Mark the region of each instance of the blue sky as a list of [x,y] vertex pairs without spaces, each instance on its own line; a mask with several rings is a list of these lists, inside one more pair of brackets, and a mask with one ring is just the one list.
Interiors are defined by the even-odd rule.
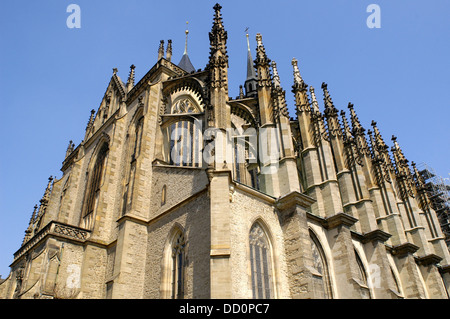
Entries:
[[[83,138],[90,111],[98,108],[114,68],[118,68],[120,77],[126,81],[131,63],[135,64],[137,81],[156,63],[159,41],[173,39],[173,61],[178,63],[183,53],[186,21],[189,21],[189,56],[196,69],[205,68],[209,52],[209,38],[215,1],[200,0],[192,1],[102,1],[61,0],[27,1],[1,1],[0,8],[0,100],[2,119],[0,127],[0,273],[4,279],[8,275],[14,252],[20,247],[34,205],[39,203],[50,175],[61,177],[60,168],[70,139],[78,145]],[[446,0],[419,1],[392,0],[250,1],[221,1],[224,24],[228,34],[230,96],[236,97],[246,75],[246,49],[245,28],[249,26],[250,40],[253,57],[256,46],[255,33],[261,33],[268,57],[276,62],[292,116],[294,104],[291,89],[293,82],[291,59],[296,57],[305,82],[315,87],[322,108],[321,83],[326,82],[336,107],[348,111],[347,102],[352,102],[364,127],[369,130],[371,121],[375,120],[386,142],[392,147],[391,136],[395,134],[407,158],[418,163],[426,162],[444,177],[449,177],[450,58],[450,2]],[[81,29],[69,29],[66,24],[67,6],[73,2],[81,7]],[[379,4],[381,11],[381,29],[369,29],[366,24],[368,4]]]

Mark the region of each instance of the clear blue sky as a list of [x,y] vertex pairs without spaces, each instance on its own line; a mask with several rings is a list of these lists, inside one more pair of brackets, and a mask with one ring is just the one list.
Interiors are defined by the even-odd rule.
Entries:
[[[20,246],[34,206],[39,203],[50,175],[61,177],[60,168],[70,139],[78,145],[82,140],[91,109],[98,108],[112,73],[112,68],[117,67],[121,78],[126,81],[131,63],[135,64],[137,81],[155,64],[160,39],[173,39],[173,61],[178,63],[183,53],[186,21],[189,21],[189,56],[196,69],[206,67],[209,51],[209,38],[215,1],[200,0],[192,1],[102,1],[61,0],[29,1],[1,1],[0,8],[0,96],[1,114],[0,137],[0,274],[6,278],[14,253]],[[322,109],[321,83],[326,81],[336,107],[348,111],[347,102],[352,102],[363,125],[369,130],[371,120],[376,120],[386,142],[391,146],[391,136],[395,134],[407,158],[418,163],[425,162],[435,168],[440,175],[449,177],[450,61],[450,2],[446,0],[418,1],[395,0],[249,1],[222,0],[223,21],[228,34],[230,95],[235,98],[246,77],[246,51],[245,28],[249,27],[253,58],[256,46],[255,34],[260,31],[269,58],[276,61],[292,117],[294,104],[291,89],[293,81],[291,59],[297,57],[304,81],[315,87]],[[81,29],[68,29],[66,7],[73,2],[81,7]],[[381,7],[381,29],[368,29],[366,7],[373,2]]]

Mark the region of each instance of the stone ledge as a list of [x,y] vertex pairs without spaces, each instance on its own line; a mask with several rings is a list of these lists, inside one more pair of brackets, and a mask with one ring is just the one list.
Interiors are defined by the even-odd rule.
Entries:
[[392,235],[379,229],[367,233],[365,233],[363,234],[362,243],[364,244],[370,242],[379,241],[385,243]]
[[295,206],[299,206],[305,208],[309,208],[315,201],[315,199],[311,198],[311,197],[296,191],[293,191],[277,199],[275,203],[276,208],[280,210],[285,210],[291,208]]
[[419,247],[411,243],[407,243],[409,242],[395,246],[391,247],[391,254],[395,256],[402,257],[406,256],[408,254],[412,254],[419,250]]
[[327,217],[324,221],[323,226],[328,229],[332,229],[342,225],[350,227],[354,225],[358,220],[352,216],[342,212],[341,212],[329,217]]
[[423,256],[414,258],[416,259],[416,263],[420,265],[426,266],[438,264],[442,259],[443,258],[439,256],[434,254],[430,254]]
[[449,273],[450,275],[450,264],[446,265],[442,265],[438,266],[439,271],[442,275],[443,274]]

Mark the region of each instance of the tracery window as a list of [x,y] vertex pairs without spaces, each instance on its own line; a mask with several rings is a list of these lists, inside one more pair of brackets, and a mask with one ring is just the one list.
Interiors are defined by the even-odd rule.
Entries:
[[331,284],[329,274],[328,267],[324,252],[316,236],[310,230],[310,235],[311,247],[313,259],[313,267],[316,271],[316,274],[313,275],[314,281],[314,285],[316,285],[316,291],[323,294],[318,298],[323,299],[331,299],[332,295]]
[[171,268],[172,275],[171,278],[171,299],[180,299],[184,298],[184,289],[185,257],[185,250],[186,244],[184,236],[180,230],[175,237],[172,243]]
[[181,99],[173,104],[171,113],[174,114],[193,113],[195,113],[197,110],[194,104],[191,100],[186,98],[187,99]]
[[104,143],[101,148],[97,156],[96,161],[92,170],[90,176],[89,186],[87,190],[87,195],[84,212],[83,216],[85,220],[85,227],[90,229],[93,218],[93,214],[96,204],[102,182],[102,177],[103,173],[104,165],[109,149],[108,144]]
[[272,271],[272,260],[270,244],[269,240],[264,230],[257,221],[252,227],[249,234],[250,252],[251,275],[252,295],[254,299],[268,299],[274,297]]

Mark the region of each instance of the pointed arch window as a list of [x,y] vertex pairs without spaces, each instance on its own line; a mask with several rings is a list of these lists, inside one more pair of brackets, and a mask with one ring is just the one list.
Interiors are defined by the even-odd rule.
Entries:
[[[101,148],[97,156],[96,161],[90,175],[89,187],[87,189],[87,195],[84,213],[83,217],[87,220],[88,216],[91,221],[93,220],[93,214],[96,204],[102,182],[102,177],[104,169],[104,166],[109,149],[108,144],[104,143]],[[85,227],[90,229],[90,222],[85,221]]]
[[185,265],[185,258],[186,260],[185,252],[186,242],[183,234],[180,230],[173,239],[171,250],[171,299],[184,299]]
[[260,224],[261,223],[255,222],[251,228],[249,233],[250,253],[251,277],[252,297],[255,299],[267,299],[274,298],[272,268],[272,259],[271,248],[268,236]]
[[319,299],[332,299],[332,294],[331,283],[329,273],[328,266],[323,249],[319,241],[315,235],[311,230],[310,235],[311,247],[313,259],[313,267],[317,273],[313,274],[315,289],[320,295]]

